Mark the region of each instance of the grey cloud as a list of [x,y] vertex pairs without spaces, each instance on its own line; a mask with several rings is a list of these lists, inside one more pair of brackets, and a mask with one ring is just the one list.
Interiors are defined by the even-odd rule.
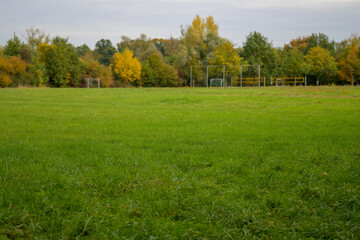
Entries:
[[180,24],[189,25],[196,14],[203,16],[212,15],[220,26],[221,35],[241,45],[249,31],[259,31],[272,40],[275,46],[281,46],[293,38],[302,35],[307,35],[313,32],[323,32],[338,41],[349,37],[351,33],[358,32],[360,2],[352,0],[276,0],[272,1],[264,0],[229,0],[225,1],[211,0],[174,0],[170,1],[162,0],[149,1],[143,0],[134,1],[124,0],[120,1],[110,0],[65,0],[61,1],[29,0],[16,0],[12,1],[1,1],[2,8],[7,10],[0,15],[0,45],[4,45],[14,32],[21,36],[29,26],[38,27],[46,31],[52,36],[60,35],[64,37],[69,36],[71,42],[77,45],[85,43],[92,47],[100,38],[109,38],[114,43],[119,42],[122,34],[134,38],[144,33],[151,37],[178,37],[180,33]]

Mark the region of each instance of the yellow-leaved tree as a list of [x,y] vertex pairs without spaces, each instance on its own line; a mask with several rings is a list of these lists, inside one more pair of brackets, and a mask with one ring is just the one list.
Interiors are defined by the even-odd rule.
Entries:
[[14,78],[16,79],[29,77],[28,73],[27,75],[26,73],[26,69],[27,65],[25,61],[21,60],[20,57],[16,56],[1,56],[0,59],[0,87],[3,88],[8,86],[12,83],[12,79],[10,78]]
[[319,86],[320,82],[320,78],[324,78],[322,80],[324,83],[329,82],[329,78],[335,75],[337,71],[337,67],[336,64],[335,59],[328,50],[323,48],[319,46],[316,47],[312,48],[311,48],[307,55],[305,57],[306,62],[309,66],[310,72],[311,75],[316,76],[317,80],[316,85]]
[[345,80],[349,82],[353,85],[357,80],[355,78],[360,76],[360,52],[358,46],[354,46],[350,48],[348,55],[344,58],[340,59],[339,64],[340,71],[338,72],[340,79]]
[[207,34],[209,33],[213,33],[217,35],[220,33],[218,31],[219,27],[215,22],[213,17],[211,16],[205,17],[207,18],[202,18],[198,15],[196,15],[192,23],[192,28],[199,32],[202,39],[204,39]]
[[[234,46],[230,41],[226,40],[224,40],[214,52],[210,58],[208,60],[211,65],[233,65],[231,66],[243,64],[242,63],[242,59],[238,54]],[[227,75],[232,76],[237,76],[240,71],[240,67],[227,67],[226,72]],[[223,69],[218,67],[219,68],[211,68],[209,73],[211,74],[215,74],[219,77],[222,73]]]
[[123,53],[116,52],[113,56],[111,63],[111,67],[115,80],[117,80],[120,85],[129,84],[129,83],[137,86],[141,86],[142,84],[140,80],[141,74],[141,66],[140,62],[129,49],[126,48]]
[[213,17],[212,16],[208,16],[207,18],[206,16],[206,23],[205,21],[206,28],[206,32],[209,33],[213,33],[217,35],[219,35],[219,31],[218,33],[219,28],[218,24],[216,24]]

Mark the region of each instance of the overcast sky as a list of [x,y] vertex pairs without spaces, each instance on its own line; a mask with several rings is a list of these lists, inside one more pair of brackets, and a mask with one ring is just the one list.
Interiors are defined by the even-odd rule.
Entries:
[[86,43],[90,48],[94,48],[95,43],[102,38],[110,39],[114,44],[120,42],[122,34],[134,38],[138,37],[141,33],[145,33],[148,37],[156,38],[180,37],[180,25],[190,25],[196,13],[203,17],[211,15],[219,25],[221,36],[228,38],[236,44],[241,46],[251,31],[258,31],[270,39],[275,47],[281,47],[295,37],[321,32],[327,34],[330,38],[339,41],[349,37],[353,33],[360,33],[360,0],[2,0],[0,1],[1,10],[0,19],[0,45],[5,45],[6,41],[12,37],[14,32],[21,37],[25,36],[25,30],[31,26],[41,29],[52,36],[69,37],[70,42],[77,46]]

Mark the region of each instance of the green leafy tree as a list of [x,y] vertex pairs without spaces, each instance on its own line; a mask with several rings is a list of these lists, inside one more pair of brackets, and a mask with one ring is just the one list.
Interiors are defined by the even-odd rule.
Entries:
[[100,63],[105,65],[108,66],[110,65],[112,56],[113,56],[116,51],[115,47],[113,46],[111,41],[108,39],[101,39],[96,43],[94,51],[95,57],[96,55]]
[[277,72],[276,55],[276,50],[272,48],[272,44],[268,40],[266,37],[257,32],[252,32],[247,36],[242,50],[240,54],[249,64],[254,65],[261,65],[261,74],[267,76],[271,76]]
[[[122,36],[122,40],[121,42],[117,44],[117,47],[119,52],[123,52],[126,48],[133,52],[135,57],[140,60],[141,63],[144,63],[150,55],[154,54],[158,54],[160,57],[162,54],[155,46],[152,40],[148,38],[145,34],[141,34],[139,38],[132,40],[126,36]],[[160,49],[161,50],[161,46],[158,46]]]
[[309,65],[305,63],[305,59],[303,54],[299,49],[295,48],[292,49],[288,51],[285,51],[284,56],[282,60],[282,65],[281,69],[283,74],[287,76],[298,76],[305,75],[308,73],[309,69]]
[[79,57],[85,56],[87,53],[91,53],[91,49],[85,44],[82,45],[75,48],[75,51]]
[[335,59],[328,50],[325,49],[319,46],[311,49],[305,57],[306,62],[309,66],[309,73],[315,76],[316,76],[317,82],[316,80],[316,84],[318,87],[320,83],[320,79],[323,78],[323,82],[330,82],[329,78],[335,75],[337,71],[337,67],[336,64]]
[[306,45],[305,54],[307,54],[312,48],[317,47],[321,47],[329,51],[331,55],[334,55],[335,53],[335,41],[330,41],[328,36],[326,34],[320,33],[317,34],[315,33],[314,32],[308,40]]
[[161,87],[172,87],[181,85],[181,81],[178,76],[178,74],[175,68],[163,62],[162,57],[157,54],[152,54],[147,60],[143,66],[142,73],[141,72],[142,79],[144,86]]
[[147,61],[142,65],[141,72],[141,81],[143,82],[143,86],[146,87],[152,87],[156,86],[157,82],[157,77],[158,77],[155,71],[152,67],[149,61]]
[[31,85],[36,86],[41,86],[48,83],[46,76],[46,72],[45,63],[40,61],[40,54],[37,47],[41,44],[49,45],[51,41],[50,36],[43,31],[37,28],[31,27],[26,30],[26,38],[27,42],[24,46],[20,51],[21,56],[28,64],[28,70],[34,77],[33,81]]
[[45,43],[38,45],[38,50],[40,53],[40,61],[44,63],[46,74],[48,78],[48,82],[50,86],[55,87],[64,87],[68,86],[73,87],[78,86],[80,79],[81,73],[80,62],[75,50],[74,46],[68,43],[68,39],[57,37],[52,40],[51,46]]
[[4,48],[3,53],[8,56],[18,56],[20,55],[20,51],[23,46],[23,44],[19,38],[14,33],[14,37],[12,39],[8,40]]

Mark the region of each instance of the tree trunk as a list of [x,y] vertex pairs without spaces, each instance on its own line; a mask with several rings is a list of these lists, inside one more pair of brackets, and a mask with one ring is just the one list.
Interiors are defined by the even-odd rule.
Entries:
[[352,86],[354,86],[354,76],[352,76]]
[[319,85],[319,75],[317,78],[317,82],[316,83],[318,87]]

